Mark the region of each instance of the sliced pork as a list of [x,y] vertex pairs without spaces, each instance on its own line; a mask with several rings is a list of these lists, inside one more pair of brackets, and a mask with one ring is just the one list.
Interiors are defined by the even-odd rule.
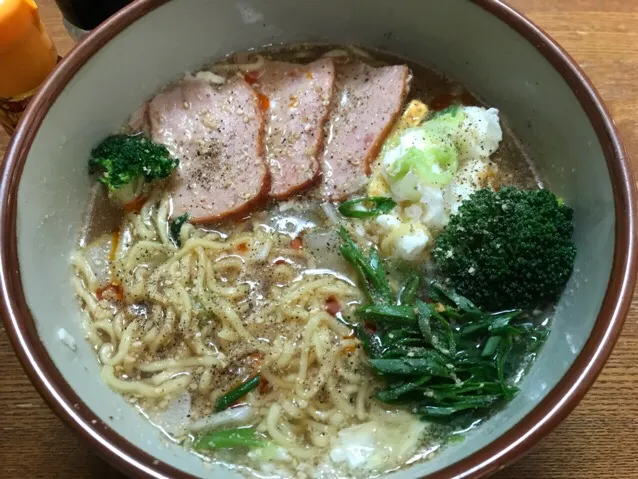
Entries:
[[242,77],[231,77],[224,85],[215,86],[203,80],[186,79],[158,94],[149,104],[147,115],[153,141],[163,144],[180,159],[180,165],[169,187],[173,200],[173,217],[188,213],[192,222],[208,222],[240,214],[266,198],[270,187],[269,174],[265,161],[263,147],[264,117],[257,94]]
[[261,74],[253,86],[262,96],[262,102],[267,103],[265,145],[266,157],[271,176],[271,186],[270,195],[277,199],[283,199],[314,184],[320,174],[319,156],[323,142],[323,127],[328,117],[335,78],[335,67],[332,59],[322,59],[305,65],[276,61],[266,61]]
[[324,178],[324,196],[332,200],[341,200],[360,189],[366,182],[370,164],[376,157],[395,120],[400,113],[407,93],[410,73],[407,66],[391,66],[376,68],[360,63],[337,65],[336,83],[331,115],[326,130],[325,148],[322,157],[322,166]]

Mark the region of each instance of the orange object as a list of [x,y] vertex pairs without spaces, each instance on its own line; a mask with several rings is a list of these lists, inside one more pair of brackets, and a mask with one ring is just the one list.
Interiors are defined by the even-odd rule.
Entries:
[[0,0],[0,122],[5,129],[11,133],[15,127],[30,97],[53,69],[58,61],[58,57],[54,44],[46,32],[38,14],[38,8],[33,0]]
[[296,250],[302,249],[303,245],[303,239],[300,235],[292,240],[291,241],[289,247]]
[[265,95],[261,93],[258,93],[259,106],[261,110],[265,112],[269,109],[270,103],[268,96]]

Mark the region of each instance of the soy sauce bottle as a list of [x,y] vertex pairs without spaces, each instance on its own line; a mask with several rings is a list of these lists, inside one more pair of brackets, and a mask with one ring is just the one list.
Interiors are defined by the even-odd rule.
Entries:
[[64,23],[71,36],[77,40],[122,8],[133,1],[131,0],[56,0],[56,4],[63,14]]

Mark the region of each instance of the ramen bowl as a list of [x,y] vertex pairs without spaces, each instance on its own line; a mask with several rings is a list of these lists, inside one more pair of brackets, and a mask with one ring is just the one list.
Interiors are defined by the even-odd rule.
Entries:
[[136,107],[166,83],[216,57],[235,51],[271,44],[309,42],[364,45],[411,59],[463,84],[490,105],[497,107],[532,158],[546,185],[574,208],[575,241],[578,249],[575,271],[557,307],[551,334],[513,401],[458,443],[448,446],[428,461],[417,463],[387,476],[399,479],[423,477],[483,477],[514,461],[566,417],[597,378],[616,341],[629,306],[635,280],[635,195],[629,163],[614,125],[593,87],[567,54],[531,22],[501,2],[489,0],[394,1],[372,0],[301,2],[290,0],[257,1],[137,0],[96,29],[64,59],[31,103],[6,153],[0,188],[3,216],[1,224],[1,297],[6,330],[27,374],[54,411],[106,459],[123,472],[137,477],[214,478],[241,477],[221,466],[204,462],[164,437],[125,400],[103,384],[93,350],[83,337],[82,318],[71,287],[69,256],[76,246],[86,211],[90,185],[85,164],[91,148],[106,135],[118,129]]

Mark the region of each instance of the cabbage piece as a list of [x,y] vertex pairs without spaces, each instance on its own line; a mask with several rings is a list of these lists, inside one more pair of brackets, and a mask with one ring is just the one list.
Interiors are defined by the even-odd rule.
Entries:
[[398,188],[400,195],[408,199],[414,194],[409,191],[419,184],[425,184],[439,186],[446,186],[452,179],[458,166],[458,156],[456,147],[449,135],[442,134],[440,130],[441,126],[428,127],[428,122],[422,126],[406,129],[400,134],[397,145],[386,152],[383,159],[383,172],[393,191],[400,184]]
[[351,470],[367,471],[369,472],[396,467],[409,459],[416,451],[427,427],[426,423],[419,420],[417,416],[402,411],[390,413],[382,412],[377,420],[371,421],[339,430],[338,438],[333,444],[329,457],[334,464],[340,464]]
[[232,425],[242,425],[247,423],[251,420],[254,410],[251,406],[240,406],[224,410],[221,412],[215,413],[190,423],[188,429],[193,432],[204,432]]

